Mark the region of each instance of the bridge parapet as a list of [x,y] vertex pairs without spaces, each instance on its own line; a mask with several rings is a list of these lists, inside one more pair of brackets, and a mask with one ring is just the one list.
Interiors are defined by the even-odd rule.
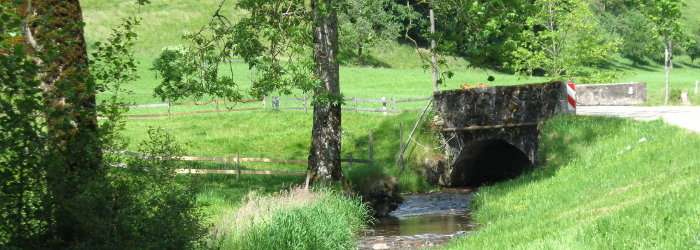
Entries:
[[539,124],[551,116],[561,113],[567,112],[567,103],[566,82],[554,81],[545,83],[508,86],[500,86],[442,91],[434,93],[434,109],[437,114],[437,120],[443,121],[443,139],[446,143],[445,152],[446,160],[428,168],[428,182],[445,186],[472,186],[493,182],[519,174],[540,163],[539,151]]

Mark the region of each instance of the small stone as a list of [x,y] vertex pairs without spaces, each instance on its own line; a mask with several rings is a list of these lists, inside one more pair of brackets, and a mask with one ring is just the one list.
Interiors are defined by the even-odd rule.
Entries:
[[419,246],[422,246],[424,244],[420,242],[417,242],[410,245],[415,247]]
[[390,249],[390,247],[386,244],[382,243],[380,244],[376,244],[372,246],[372,249]]
[[383,242],[386,240],[383,238],[384,237],[375,239],[375,241],[379,242]]
[[436,121],[435,124],[437,126],[442,126],[446,123],[444,121],[440,120],[441,121]]

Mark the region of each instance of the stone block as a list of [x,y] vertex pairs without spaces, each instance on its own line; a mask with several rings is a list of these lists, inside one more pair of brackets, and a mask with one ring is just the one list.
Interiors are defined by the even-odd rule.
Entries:
[[576,101],[578,106],[614,106],[619,105],[621,106],[642,104],[646,102],[646,98],[647,92],[646,87],[646,83],[614,83],[612,84],[576,84]]

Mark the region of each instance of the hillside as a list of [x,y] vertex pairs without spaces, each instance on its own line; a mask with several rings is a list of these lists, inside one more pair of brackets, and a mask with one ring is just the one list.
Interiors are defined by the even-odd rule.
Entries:
[[[123,18],[131,17],[142,18],[141,25],[137,31],[140,35],[140,41],[135,44],[138,53],[157,55],[163,46],[182,44],[181,36],[186,32],[193,32],[197,31],[210,20],[210,17],[218,7],[220,0],[200,0],[196,1],[188,0],[151,0],[151,4],[138,7],[135,0],[123,1],[97,0],[83,0],[81,3],[86,24],[85,32],[88,44],[107,39],[112,29],[118,25]],[[220,13],[234,20],[238,12],[234,11],[235,0],[230,0],[225,3]]]
[[[142,24],[137,30],[141,37],[136,43],[137,59],[141,64],[138,74],[142,77],[133,87],[137,93],[134,101],[142,104],[163,102],[152,97],[152,89],[158,82],[154,73],[148,70],[154,57],[164,46],[182,44],[181,36],[186,32],[194,32],[207,23],[220,1],[216,0],[193,1],[189,0],[152,0],[152,4],[139,7],[133,1],[85,0],[82,3],[86,25],[86,38],[89,43],[107,39],[113,27],[117,26],[122,18],[135,16],[142,19]],[[384,96],[388,97],[399,96],[422,97],[430,93],[431,74],[422,68],[426,63],[422,62],[416,51],[410,46],[397,43],[376,49],[372,53],[378,64],[390,69],[372,69],[361,67],[344,67],[346,73],[341,73],[341,84],[346,97],[363,96],[368,93],[378,97]],[[447,58],[450,67],[441,69],[456,72],[454,79],[448,79],[442,89],[456,89],[463,83],[474,84],[484,82],[489,85],[510,85],[546,81],[541,78],[522,78],[506,74],[469,68],[467,63],[463,59]],[[623,82],[647,82],[650,105],[657,105],[661,103],[665,80],[662,63],[654,62],[646,66],[633,65],[628,59],[611,59],[613,68],[632,74],[618,81]],[[676,66],[671,72],[671,87],[679,90],[692,91],[696,80],[700,80],[700,74],[696,66],[692,67],[687,56],[676,56]],[[700,0],[690,0],[687,7],[683,8],[685,28],[689,29],[700,24]],[[233,20],[242,13],[234,11],[235,0],[228,0],[221,13],[228,16]],[[244,65],[233,65],[241,74],[239,81],[244,88],[249,81],[249,72]],[[490,83],[485,80],[492,75],[496,77],[496,81]],[[369,87],[374,91],[366,92]]]
[[687,32],[688,31],[697,30],[700,26],[700,0],[686,0],[687,6],[682,9],[683,20],[681,20]]

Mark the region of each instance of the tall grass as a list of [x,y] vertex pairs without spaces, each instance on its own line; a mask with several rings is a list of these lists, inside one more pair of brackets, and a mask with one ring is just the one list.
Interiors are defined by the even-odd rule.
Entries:
[[220,222],[216,231],[216,244],[223,249],[356,249],[357,232],[364,227],[371,220],[367,207],[358,199],[327,189],[320,189],[313,192],[302,189],[292,189],[280,195],[269,195],[261,196],[253,194],[247,196],[243,206],[235,210],[230,210]]
[[483,188],[475,195],[474,219],[485,225],[477,233],[462,237],[444,249],[700,249],[700,184],[700,158],[697,150],[700,146],[700,135],[666,124],[659,120],[647,122],[615,118],[576,116],[560,116],[549,120],[543,133],[542,147],[547,153],[546,164],[533,172],[510,181]]

